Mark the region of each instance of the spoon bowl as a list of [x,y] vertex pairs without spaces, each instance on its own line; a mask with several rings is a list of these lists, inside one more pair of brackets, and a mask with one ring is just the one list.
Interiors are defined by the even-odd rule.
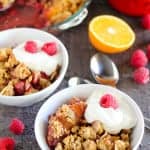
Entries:
[[114,86],[118,83],[119,79],[119,73],[117,68],[114,62],[107,56],[103,54],[98,53],[96,54],[95,55],[91,57],[90,62],[90,68],[93,78],[95,79],[97,83],[108,85]]

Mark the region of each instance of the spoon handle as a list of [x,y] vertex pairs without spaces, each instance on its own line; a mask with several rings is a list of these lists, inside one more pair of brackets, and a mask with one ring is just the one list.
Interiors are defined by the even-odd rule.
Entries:
[[150,119],[146,117],[144,117],[145,127],[150,130]]
[[95,83],[91,81],[86,79],[82,79],[81,84],[93,84]]

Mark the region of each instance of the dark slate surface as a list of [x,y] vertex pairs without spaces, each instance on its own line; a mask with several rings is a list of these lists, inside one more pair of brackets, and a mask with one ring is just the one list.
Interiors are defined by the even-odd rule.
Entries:
[[[120,76],[120,80],[117,86],[120,89],[125,92],[129,95],[138,103],[142,110],[145,116],[150,117],[150,83],[144,86],[138,85],[133,82],[131,78],[132,69],[129,66],[128,62],[132,52],[136,48],[145,48],[145,45],[149,42],[150,38],[150,32],[143,30],[140,25],[140,19],[138,18],[128,17],[121,14],[111,8],[107,5],[106,1],[98,0],[94,0],[89,8],[89,14],[87,19],[79,26],[64,32],[57,37],[62,41],[68,49],[70,60],[68,71],[65,78],[60,86],[58,90],[66,87],[68,78],[72,76],[79,76],[87,78],[93,81],[92,77],[89,70],[89,60],[92,55],[96,52],[89,43],[87,33],[87,29],[89,20],[93,17],[97,15],[104,14],[110,14],[118,16],[122,18],[128,22],[133,28],[136,33],[137,37],[136,41],[133,47],[129,50],[121,54],[109,55],[113,60],[119,68]],[[16,150],[40,150],[36,142],[34,134],[34,121],[36,114],[43,102],[41,102],[30,107],[24,108],[20,108],[4,106],[0,106],[0,136],[11,136],[15,138],[17,142]],[[17,117],[24,121],[26,128],[24,134],[20,136],[15,136],[10,133],[7,128],[10,121],[13,117]],[[150,150],[150,131],[145,130],[144,138],[139,150]]]

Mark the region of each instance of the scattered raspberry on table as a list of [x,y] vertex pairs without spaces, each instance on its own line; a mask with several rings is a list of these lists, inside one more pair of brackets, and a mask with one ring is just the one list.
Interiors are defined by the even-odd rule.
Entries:
[[148,59],[146,55],[143,50],[139,49],[138,49],[134,51],[131,57],[130,62],[131,66],[135,68],[143,67],[147,65],[148,61]]
[[144,67],[141,67],[137,69],[133,72],[133,78],[135,82],[141,84],[145,84],[149,82],[150,78],[150,76],[149,69]]
[[15,148],[15,140],[13,138],[7,137],[0,137],[0,150],[14,150]]
[[22,134],[24,131],[24,129],[25,127],[23,122],[17,118],[14,118],[11,122],[9,128],[10,131],[15,134],[18,135]]

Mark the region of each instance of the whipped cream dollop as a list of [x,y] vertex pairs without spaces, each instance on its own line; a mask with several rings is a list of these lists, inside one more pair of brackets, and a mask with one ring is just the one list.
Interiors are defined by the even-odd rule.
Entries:
[[136,120],[137,122],[136,116],[134,112],[130,106],[127,102],[125,98],[124,98],[119,95],[115,95],[118,105],[118,107],[114,109],[115,108],[109,107],[110,108],[105,108],[100,105],[100,101],[103,95],[108,93],[102,92],[100,91],[102,90],[97,90],[92,93],[92,95],[88,98],[87,103],[87,107],[85,111],[85,118],[87,121],[87,122],[91,123],[96,120],[98,120],[101,122],[102,122],[104,129],[111,134],[115,134],[119,133],[122,129],[128,129],[133,128],[136,124]]
[[46,53],[45,52],[41,50],[41,48],[45,42],[37,40],[33,40],[35,41],[38,47],[38,51],[35,53],[30,53],[27,51],[26,51],[24,47],[25,47],[26,42],[22,43],[13,49],[13,53],[18,61],[22,62],[23,63],[32,70],[35,71],[40,71],[44,72],[48,75],[50,75],[56,69],[57,65],[61,65],[62,61],[62,57],[61,52],[59,48],[59,45],[57,45],[57,53],[55,55],[51,56]]

